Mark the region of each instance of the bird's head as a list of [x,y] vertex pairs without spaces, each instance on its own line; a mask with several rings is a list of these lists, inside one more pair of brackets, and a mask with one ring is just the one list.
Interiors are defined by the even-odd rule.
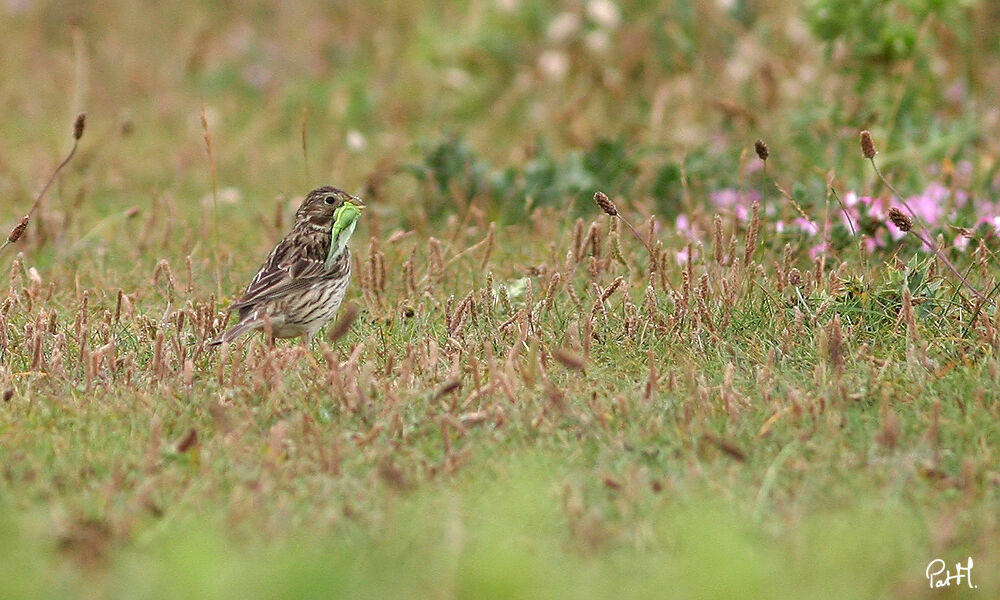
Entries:
[[309,224],[328,229],[332,228],[333,224],[335,211],[346,203],[363,209],[365,205],[360,199],[334,187],[324,186],[311,191],[305,198],[296,212],[296,225]]

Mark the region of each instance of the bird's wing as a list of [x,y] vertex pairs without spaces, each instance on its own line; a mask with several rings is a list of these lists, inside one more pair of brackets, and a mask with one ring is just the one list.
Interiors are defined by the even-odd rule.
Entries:
[[270,300],[285,294],[292,289],[299,289],[304,282],[320,278],[326,273],[325,261],[329,246],[329,241],[324,242],[321,236],[309,237],[293,233],[281,241],[274,249],[257,272],[242,296],[231,308],[241,309],[265,300]]
[[286,280],[271,288],[263,291],[248,301],[240,300],[233,304],[232,308],[237,309],[241,309],[264,302],[280,298],[296,291],[307,289],[313,285],[330,279],[333,275],[324,275]]

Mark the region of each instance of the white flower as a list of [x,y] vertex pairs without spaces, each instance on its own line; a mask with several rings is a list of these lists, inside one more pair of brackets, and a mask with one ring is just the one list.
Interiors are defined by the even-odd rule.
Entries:
[[240,203],[242,200],[242,194],[238,188],[230,186],[218,191],[218,200],[221,204],[234,205]]
[[239,204],[242,200],[242,194],[238,188],[230,186],[220,189],[215,197],[210,193],[204,195],[201,201],[203,206],[210,207],[216,202],[221,205],[234,205]]
[[549,50],[542,53],[539,57],[538,62],[538,66],[540,70],[548,79],[555,80],[560,80],[564,78],[568,71],[569,67],[569,60],[566,54],[562,52],[554,50]]
[[550,40],[557,43],[567,39],[579,30],[581,24],[581,20],[578,14],[571,12],[563,12],[555,17],[551,22],[547,30],[547,35]]
[[362,133],[356,130],[351,130],[347,132],[346,139],[346,143],[349,149],[353,151],[361,151],[365,149],[367,145],[367,139]]
[[615,3],[609,0],[593,0],[587,4],[587,12],[589,17],[596,23],[601,26],[611,29],[616,28],[620,23],[621,17],[619,8]]

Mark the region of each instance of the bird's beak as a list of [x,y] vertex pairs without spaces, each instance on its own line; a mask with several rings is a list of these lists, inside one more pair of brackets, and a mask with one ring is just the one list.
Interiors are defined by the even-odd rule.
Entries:
[[361,199],[357,197],[352,196],[346,201],[359,209],[363,209],[367,206]]

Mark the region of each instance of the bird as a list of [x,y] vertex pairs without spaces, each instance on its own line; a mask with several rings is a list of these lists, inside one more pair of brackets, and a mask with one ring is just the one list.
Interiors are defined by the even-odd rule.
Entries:
[[307,346],[316,335],[336,314],[345,296],[351,273],[351,258],[347,243],[354,231],[358,217],[366,205],[361,199],[335,187],[323,186],[309,192],[296,211],[293,228],[273,249],[259,268],[240,298],[230,306],[230,312],[238,310],[238,322],[209,344],[213,346],[231,342],[249,331],[263,330],[275,338],[304,337]]

